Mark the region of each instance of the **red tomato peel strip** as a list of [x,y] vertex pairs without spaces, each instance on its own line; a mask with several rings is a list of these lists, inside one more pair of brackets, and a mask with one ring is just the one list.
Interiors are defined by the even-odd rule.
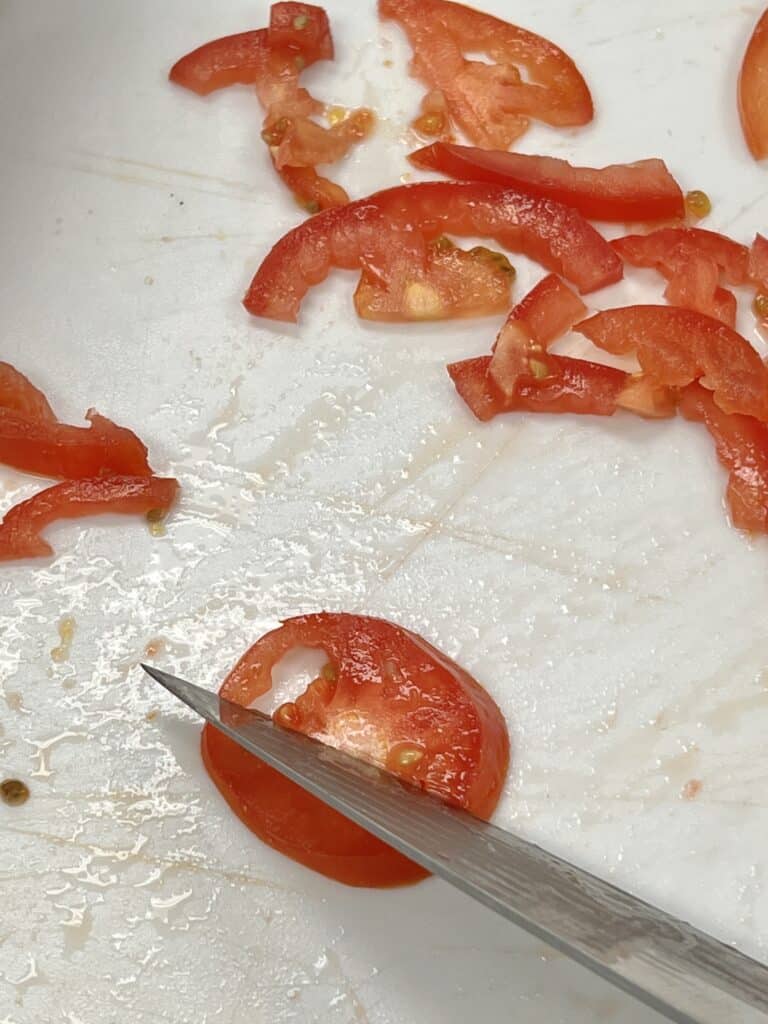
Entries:
[[[322,613],[289,619],[250,648],[224,682],[220,695],[246,706],[272,687],[271,670],[293,647],[308,647],[325,651],[330,666],[295,703],[285,704],[275,714],[276,721],[391,771],[403,779],[481,817],[488,818],[499,800],[509,760],[509,739],[502,715],[486,691],[468,674],[416,634],[383,620],[340,613]],[[423,879],[425,871],[249,754],[208,725],[203,731],[202,748],[206,767],[225,798],[249,828],[270,845],[308,867],[350,885],[393,886]]]
[[506,394],[496,387],[489,373],[492,356],[482,356],[450,364],[447,368],[458,393],[479,421],[488,421],[498,414],[515,411],[610,416],[620,407],[649,418],[661,418],[673,415],[675,410],[674,396],[669,389],[658,386],[644,377],[630,374],[618,369],[585,360],[547,354],[545,360],[547,375],[542,379],[531,377],[518,377],[514,394]]
[[[397,21],[405,31],[414,52],[412,71],[434,92],[441,93],[452,118],[470,140],[480,146],[505,149],[526,130],[530,116],[555,125],[580,125],[589,122],[593,115],[592,101],[587,85],[571,58],[547,39],[489,15],[449,0],[379,0],[379,17]],[[467,52],[484,53],[493,63],[489,64],[464,58]],[[522,81],[519,67],[524,68],[531,81]]]
[[170,80],[201,95],[207,95],[213,91],[236,84],[253,85],[264,75],[268,56],[268,29],[258,29],[220,38],[207,43],[190,52],[175,63],[169,74]]
[[337,210],[329,210],[296,227],[276,243],[259,268],[244,298],[245,308],[254,315],[295,323],[302,299],[310,287],[323,281],[333,267],[344,269],[374,267],[384,281],[399,274],[403,266],[423,271],[426,261],[426,242],[444,234],[492,238],[505,248],[525,253],[571,280],[584,293],[621,279],[623,262],[600,234],[578,213],[552,201],[532,198],[497,186],[472,183],[426,182],[389,189]]
[[42,392],[33,385],[23,374],[10,364],[5,362],[0,362],[0,409],[19,414],[35,422],[56,423],[56,417],[50,405]]
[[698,380],[713,393],[714,400],[724,412],[738,412],[768,420],[768,371],[757,353],[745,339],[721,322],[700,313],[675,307],[648,305],[638,305],[603,311],[578,324],[575,328],[599,347],[614,354],[636,353],[642,369],[659,383],[672,387],[681,387]]
[[578,167],[558,158],[500,151],[436,142],[409,155],[409,159],[417,167],[433,170],[459,180],[481,181],[502,185],[530,195],[551,199],[574,208],[587,218],[609,221],[657,221],[684,217],[685,207],[682,191],[662,160],[650,159],[598,168]]
[[737,307],[736,299],[733,293],[718,286],[720,271],[718,265],[711,257],[692,252],[683,255],[677,269],[671,274],[664,292],[665,297],[670,304],[699,312],[717,319],[731,328],[735,327]]
[[759,19],[748,44],[743,60],[738,81],[738,105],[742,128],[745,140],[754,158],[761,161],[768,153],[768,10],[765,10]]
[[0,561],[47,556],[53,553],[51,546],[41,537],[42,530],[52,522],[65,518],[77,518],[105,513],[142,514],[156,510],[166,512],[173,503],[178,492],[178,483],[174,479],[140,476],[114,476],[65,481],[46,489],[10,509],[0,524]]
[[700,228],[682,227],[678,228],[662,228],[644,235],[634,234],[615,239],[611,243],[624,261],[638,267],[653,267],[668,278],[678,271],[690,253],[713,259],[722,272],[724,281],[735,286],[748,283],[748,270],[749,252],[747,247],[719,233]]
[[719,460],[729,471],[727,494],[733,524],[740,529],[753,532],[768,533],[768,424],[748,416],[724,413],[715,403],[710,392],[698,384],[691,384],[682,391],[679,408],[687,419],[703,423],[714,439]]

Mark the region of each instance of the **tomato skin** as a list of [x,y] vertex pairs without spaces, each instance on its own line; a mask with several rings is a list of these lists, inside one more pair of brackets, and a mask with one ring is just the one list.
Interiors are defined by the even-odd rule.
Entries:
[[711,393],[696,382],[683,389],[679,409],[687,419],[703,423],[714,439],[719,460],[729,471],[727,495],[733,524],[740,529],[752,532],[768,533],[768,424],[749,416],[725,413],[714,401]]
[[175,479],[141,476],[109,476],[65,481],[48,488],[11,508],[0,523],[0,561],[52,555],[52,547],[39,535],[46,526],[60,518],[76,518],[104,513],[145,514],[154,509],[165,511],[172,505],[178,492],[178,485]]
[[768,153],[768,10],[765,10],[759,19],[748,44],[743,60],[738,81],[738,105],[742,128],[745,140],[754,158],[761,161]]
[[411,260],[414,267],[424,267],[426,242],[443,234],[492,238],[506,248],[526,253],[575,283],[585,293],[620,279],[623,270],[620,258],[598,232],[576,212],[549,200],[536,199],[496,186],[477,183],[425,182],[386,190],[337,210],[329,210],[293,229],[277,242],[260,266],[244,298],[245,308],[254,315],[295,323],[302,299],[310,287],[325,279],[331,268],[352,269],[375,266],[385,281],[390,263]]
[[508,317],[508,322],[524,321],[529,329],[532,339],[542,347],[546,347],[562,335],[584,316],[588,309],[578,296],[555,274],[549,274],[539,281],[512,310]]
[[50,405],[42,392],[33,385],[23,374],[10,364],[6,362],[0,362],[0,409],[19,414],[35,422],[44,422],[53,423],[57,422],[56,417]]
[[216,39],[197,48],[178,60],[171,69],[168,79],[203,96],[218,89],[237,84],[247,85],[256,83],[264,74],[268,57],[268,30],[258,29]]
[[[295,703],[281,706],[274,720],[379,765],[422,788],[481,817],[489,817],[499,799],[509,759],[509,742],[504,720],[494,702],[472,677],[417,635],[383,620],[340,613],[323,613],[290,619],[255,643],[230,673],[220,690],[221,695],[246,706],[271,688],[271,669],[294,646],[324,650],[333,672],[317,679]],[[205,764],[217,786],[248,827],[277,850],[328,876],[352,885],[400,885],[424,878],[424,870],[331,809],[207,726],[202,739]],[[397,759],[404,746],[419,756],[406,766]]]
[[77,427],[55,422],[35,421],[0,407],[0,462],[26,472],[61,478],[75,479],[113,474],[139,476],[149,476],[152,472],[147,460],[147,448],[132,431],[118,426],[93,411],[86,416],[91,422],[90,428]]
[[768,420],[768,371],[757,353],[745,339],[721,322],[697,312],[671,306],[637,305],[603,311],[578,324],[575,328],[600,347],[614,354],[625,354],[635,351],[642,369],[658,382],[671,387],[681,387],[701,378],[713,393],[714,400],[724,412],[739,412]]
[[467,251],[459,248],[445,238],[439,238],[426,247],[424,266],[416,269],[409,260],[389,268],[387,280],[383,280],[376,271],[364,268],[354,294],[355,309],[361,319],[389,322],[407,322],[483,316],[504,312],[509,308],[511,287],[516,271],[502,254],[479,246]]
[[[433,91],[442,93],[451,116],[471,141],[487,148],[507,148],[527,127],[530,116],[554,125],[578,125],[587,123],[593,116],[592,100],[585,82],[572,60],[549,40],[487,14],[448,0],[379,0],[380,18],[396,20],[404,29],[414,52],[413,71]],[[491,65],[465,59],[464,52],[483,52],[495,63]],[[524,67],[531,81],[523,82],[517,65]]]
[[626,262],[638,267],[653,267],[668,278],[677,272],[690,253],[710,258],[718,265],[726,282],[735,285],[747,284],[749,253],[747,247],[719,233],[700,228],[680,227],[659,229],[644,235],[635,234],[612,240],[611,244]]
[[682,191],[662,160],[651,159],[599,168],[576,167],[561,159],[436,142],[409,155],[409,159],[415,166],[440,172],[455,179],[479,181],[503,185],[534,196],[549,198],[578,210],[586,218],[608,221],[656,221],[682,217],[686,211]]
[[755,237],[749,252],[748,269],[749,278],[761,293],[768,293],[768,239],[758,233]]

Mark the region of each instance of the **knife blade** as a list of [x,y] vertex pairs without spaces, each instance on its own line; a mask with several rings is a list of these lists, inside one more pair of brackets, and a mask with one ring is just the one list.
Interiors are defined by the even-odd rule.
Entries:
[[233,703],[191,683],[145,664],[144,671],[208,722],[305,789],[443,879],[679,1024],[765,1024],[768,1020],[768,967],[734,948],[530,842],[442,802],[375,767],[296,732],[276,727],[268,716]]

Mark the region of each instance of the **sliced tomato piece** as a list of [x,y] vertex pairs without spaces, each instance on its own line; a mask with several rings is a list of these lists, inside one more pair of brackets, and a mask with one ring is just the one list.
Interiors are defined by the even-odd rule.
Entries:
[[635,353],[643,370],[660,383],[672,387],[682,387],[698,379],[712,392],[716,403],[726,412],[740,412],[768,420],[768,371],[757,353],[745,339],[721,322],[700,313],[675,307],[650,305],[638,305],[603,311],[578,324],[575,329],[600,347],[615,354]]
[[443,235],[427,246],[424,271],[418,272],[410,261],[392,267],[385,282],[374,270],[364,269],[354,295],[355,310],[362,319],[378,321],[401,322],[483,316],[503,312],[509,307],[511,286],[516,273],[507,258],[499,253],[478,245],[467,251],[459,248]]
[[72,426],[48,420],[37,420],[0,408],[0,461],[23,471],[54,477],[75,479],[116,474],[143,476],[150,476],[152,471],[148,464],[146,447],[132,431],[118,426],[92,410],[86,415],[92,425],[88,428]]
[[737,304],[734,294],[718,285],[720,273],[718,265],[711,257],[698,253],[688,252],[683,254],[675,271],[670,276],[664,294],[670,304],[697,311],[719,320],[732,328],[735,327]]
[[611,243],[624,261],[634,266],[654,268],[668,278],[679,270],[691,253],[710,258],[718,265],[726,282],[735,285],[742,285],[748,283],[748,268],[749,252],[746,246],[736,242],[724,235],[701,228],[680,227],[676,228],[662,228],[645,235],[630,235],[615,239]]
[[369,110],[344,111],[337,107],[327,112],[329,126],[316,123],[312,118],[324,112],[324,106],[299,85],[300,73],[315,61],[333,58],[333,45],[327,15],[322,8],[308,4],[288,2],[272,5],[269,28],[222,38],[197,49],[176,63],[170,73],[171,80],[204,95],[218,88],[234,84],[253,84],[266,113],[262,133],[277,171],[293,193],[299,204],[312,213],[347,203],[348,198],[344,190],[315,172],[315,164],[336,162],[371,131],[374,119]]
[[[414,52],[413,73],[433,90],[441,93],[452,118],[470,140],[480,146],[505,149],[525,130],[531,117],[556,125],[582,125],[593,117],[592,101],[587,85],[570,57],[547,39],[489,15],[449,0],[379,0],[379,13],[382,18],[396,20],[405,31]],[[483,54],[494,63],[466,59],[466,53]],[[525,71],[528,81],[522,81],[521,68]]]
[[6,362],[0,362],[0,410],[5,410],[17,413],[35,422],[56,423],[56,417],[50,405],[42,392],[33,385],[23,374],[10,364]]
[[604,238],[575,211],[549,200],[535,199],[491,184],[426,182],[389,189],[338,210],[329,210],[294,228],[273,247],[254,277],[244,299],[245,308],[254,315],[295,323],[302,299],[310,287],[323,281],[333,267],[345,269],[374,268],[385,283],[407,259],[419,273],[426,263],[426,242],[444,234],[492,238],[506,248],[520,251],[559,272],[586,293],[617,280],[622,276],[622,262]]
[[254,84],[264,75],[268,56],[268,33],[266,29],[258,29],[220,38],[207,43],[188,53],[174,64],[169,74],[170,80],[201,95],[206,95],[215,90],[237,84]]
[[749,149],[756,160],[762,160],[768,153],[768,10],[765,10],[759,19],[748,44],[743,60],[738,81],[738,105],[743,133]]
[[479,420],[486,421],[501,413],[519,411],[609,416],[619,408],[625,408],[647,417],[657,418],[673,415],[675,409],[674,398],[669,390],[615,368],[585,360],[547,354],[541,362],[547,372],[540,377],[524,376],[518,378],[514,392],[506,394],[498,388],[490,375],[491,356],[482,356],[450,364],[447,368],[458,393]]
[[748,268],[749,278],[763,295],[768,293],[768,239],[757,233],[749,251]]
[[409,155],[409,159],[417,167],[433,170],[460,180],[482,181],[503,185],[531,195],[552,199],[577,209],[584,217],[607,221],[656,221],[682,217],[686,211],[682,191],[662,160],[650,159],[598,168],[578,167],[558,158],[500,151],[436,142]]
[[307,66],[321,60],[333,60],[334,50],[329,21],[324,9],[314,5],[296,2],[282,2],[273,4],[270,9],[269,40],[270,49],[274,51],[284,49],[300,53],[304,59]]
[[[272,687],[272,669],[288,651],[298,647],[323,650],[329,660],[324,672],[295,703],[283,704],[275,713],[275,721],[374,764],[452,804],[483,818],[490,816],[501,794],[509,759],[509,739],[501,712],[484,689],[466,672],[419,636],[384,620],[341,613],[322,613],[289,619],[250,648],[224,682],[220,695],[242,705],[249,705]],[[208,725],[202,735],[202,753],[207,770],[233,810],[262,840],[303,865],[352,886],[388,886],[406,884],[423,878],[427,872],[248,753]]]
[[768,533],[768,425],[750,416],[725,413],[715,402],[710,392],[695,382],[682,390],[679,409],[687,419],[704,423],[714,439],[719,460],[729,471],[727,494],[733,524],[738,528],[753,532]]
[[151,512],[165,513],[173,503],[178,492],[178,483],[174,479],[140,476],[110,476],[65,481],[44,490],[10,509],[0,524],[0,561],[45,556],[53,553],[51,546],[42,538],[41,533],[47,525],[59,519],[84,517],[105,513],[144,514]]

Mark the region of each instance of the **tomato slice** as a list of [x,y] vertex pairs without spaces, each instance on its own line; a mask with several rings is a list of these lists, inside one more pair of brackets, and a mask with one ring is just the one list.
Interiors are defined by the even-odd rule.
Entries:
[[518,377],[514,391],[506,394],[496,386],[490,375],[491,356],[476,357],[447,365],[447,369],[460,396],[479,420],[486,421],[501,413],[516,411],[609,416],[621,407],[647,417],[655,418],[671,416],[676,408],[670,390],[654,384],[644,377],[582,359],[547,354],[543,362],[547,372],[541,379],[531,375]]
[[679,409],[687,419],[704,423],[715,441],[718,458],[729,471],[727,494],[733,524],[738,528],[753,532],[768,533],[768,424],[749,416],[725,413],[714,401],[711,392],[695,383],[683,388]]
[[169,74],[170,81],[205,96],[215,90],[237,84],[254,84],[264,75],[268,56],[268,29],[260,29],[239,33],[211,41],[188,53],[174,64]]
[[202,95],[231,84],[253,84],[266,112],[262,134],[279,175],[292,191],[298,203],[312,213],[348,203],[348,196],[341,187],[318,175],[315,164],[336,162],[371,131],[374,118],[369,110],[344,111],[337,107],[327,112],[329,126],[318,125],[312,118],[324,112],[324,106],[299,85],[300,73],[316,61],[333,58],[333,45],[327,15],[322,8],[310,4],[287,2],[272,5],[269,28],[237,34],[208,43],[182,58],[170,71],[171,80]]
[[635,352],[641,367],[656,381],[667,386],[682,387],[698,379],[712,392],[715,401],[724,412],[739,412],[768,420],[768,371],[757,353],[745,339],[721,322],[700,313],[676,307],[649,305],[638,305],[607,310],[593,316],[577,325],[576,329],[600,347],[615,354]]
[[[441,93],[451,117],[472,142],[484,147],[505,149],[523,133],[532,117],[554,125],[581,125],[590,121],[593,115],[592,101],[587,85],[570,57],[547,39],[489,15],[449,0],[379,0],[379,17],[397,21],[405,31],[414,54],[413,73],[428,85],[430,90]],[[466,53],[482,53],[494,63],[466,59]],[[519,68],[524,69],[528,80],[523,81]]]
[[91,424],[90,428],[72,426],[56,422],[34,420],[0,407],[0,462],[23,471],[54,477],[77,479],[84,477],[115,474],[149,476],[152,472],[147,460],[147,448],[132,431],[118,426],[92,410],[86,415]]
[[42,392],[33,385],[23,374],[10,364],[6,362],[0,362],[0,410],[5,410],[17,413],[33,421],[53,423],[57,422],[56,417],[50,405]]
[[762,294],[768,293],[768,239],[757,233],[749,251],[748,266],[748,274],[750,279]]
[[475,183],[426,182],[392,188],[337,210],[326,211],[290,231],[271,249],[252,281],[243,302],[250,314],[295,323],[303,297],[311,286],[323,281],[333,267],[345,269],[374,268],[385,283],[407,261],[418,275],[426,264],[426,242],[444,234],[493,238],[505,248],[519,251],[554,269],[586,293],[618,280],[622,274],[622,261],[601,235],[575,211],[554,202],[525,196],[498,186]]
[[11,508],[0,523],[0,561],[45,556],[53,553],[51,546],[41,537],[42,530],[51,523],[62,518],[75,518],[107,513],[142,514],[157,511],[163,514],[174,503],[178,490],[177,480],[143,476],[109,476],[66,481],[48,488]]
[[531,195],[552,199],[577,209],[584,217],[607,221],[656,221],[682,217],[686,211],[682,191],[661,159],[648,159],[628,164],[611,165],[599,169],[574,166],[564,160],[553,157],[504,152],[437,142],[410,154],[409,158],[415,166],[436,171],[460,180],[482,181],[503,185]]
[[738,81],[738,104],[742,128],[746,143],[755,159],[761,161],[768,153],[768,9],[759,19],[748,44],[743,60]]
[[737,307],[736,299],[733,292],[718,286],[720,271],[716,262],[709,256],[691,252],[683,254],[677,269],[670,276],[664,294],[670,304],[705,314],[719,320],[731,328],[735,327]]
[[364,268],[354,295],[355,310],[362,319],[378,321],[401,322],[483,316],[506,311],[509,307],[511,287],[515,274],[514,268],[502,254],[480,246],[467,251],[457,247],[444,235],[427,245],[423,271],[407,260],[392,267],[385,281],[375,270]]
[[[295,703],[284,704],[275,713],[275,721],[381,767],[442,799],[485,819],[493,812],[501,793],[509,761],[509,740],[503,716],[488,694],[470,675],[419,636],[384,620],[342,613],[320,613],[290,619],[255,642],[222,684],[221,696],[246,706],[272,687],[271,670],[287,652],[298,647],[323,650],[329,659],[325,670]],[[427,872],[326,805],[207,725],[202,735],[202,753],[207,770],[234,812],[265,842],[300,863],[338,881],[357,886],[392,886],[418,881]]]
[[668,279],[679,270],[691,253],[710,258],[718,265],[726,282],[735,285],[742,285],[748,283],[748,270],[749,252],[746,246],[736,242],[724,235],[701,228],[681,227],[659,229],[644,235],[634,234],[615,239],[611,243],[624,261],[634,266],[655,268]]

